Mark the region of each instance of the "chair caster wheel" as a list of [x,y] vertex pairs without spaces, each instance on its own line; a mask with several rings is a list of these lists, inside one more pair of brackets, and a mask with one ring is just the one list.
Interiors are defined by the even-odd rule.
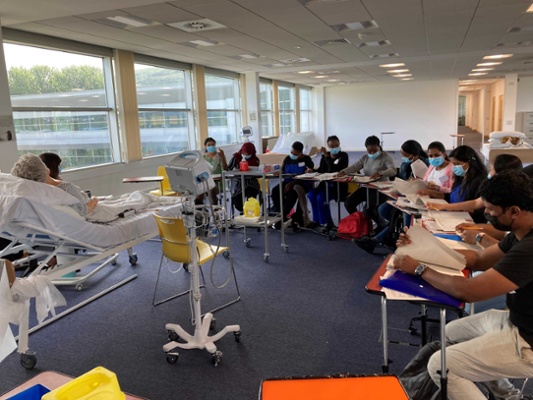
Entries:
[[289,246],[285,245],[283,245],[282,248],[285,253],[288,253],[289,251]]
[[227,250],[225,250],[222,254],[225,259],[226,257],[226,259],[230,257],[230,252]]
[[214,318],[212,318],[211,322],[210,320],[210,324],[209,328],[210,330],[214,330],[216,327],[216,319]]
[[215,367],[219,364],[222,358],[223,353],[219,351],[214,351],[216,352],[212,354],[212,360],[211,358],[212,363]]
[[34,353],[22,353],[21,356],[20,362],[22,366],[26,369],[32,369],[36,366],[37,361],[36,357]]
[[134,255],[129,256],[129,261],[131,265],[136,265],[138,261],[138,258],[137,254],[132,254]]
[[179,354],[177,353],[168,353],[166,357],[167,362],[172,365],[176,364],[178,360],[179,356]]
[[241,337],[242,333],[241,331],[237,331],[235,332],[234,333],[234,337],[236,342],[239,343],[241,342]]
[[186,272],[190,272],[189,269],[189,265],[187,263],[183,263],[183,268]]
[[117,266],[117,262],[115,258],[114,260],[111,261],[111,265],[115,266],[116,264]]
[[252,243],[250,238],[247,238],[245,241],[246,248],[247,246],[248,248],[252,246],[251,245]]
[[179,335],[176,332],[172,331],[168,331],[168,337],[169,341],[177,341],[179,339]]
[[83,290],[83,284],[77,284],[75,287],[76,290],[79,291]]
[[264,255],[263,259],[265,263],[268,263],[269,261],[269,255]]

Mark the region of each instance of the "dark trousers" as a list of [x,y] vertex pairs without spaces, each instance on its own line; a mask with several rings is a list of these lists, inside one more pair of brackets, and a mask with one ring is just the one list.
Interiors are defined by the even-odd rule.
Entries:
[[375,189],[368,189],[361,187],[354,192],[349,195],[345,200],[345,207],[348,213],[351,214],[357,211],[357,207],[362,203],[367,201],[367,190],[369,190],[368,196],[369,204],[366,204],[366,209],[369,217],[373,219],[377,218],[377,206],[387,200],[387,197],[381,193],[377,194]]
[[[277,212],[283,211],[284,220],[294,207],[298,199],[298,194],[293,188],[287,192],[284,191],[286,184],[284,183],[282,184],[283,196],[283,210],[280,210],[280,185],[275,186],[272,190],[271,198],[273,203],[274,209]],[[291,218],[298,223],[303,224],[303,216],[301,208],[297,207],[294,213]],[[309,190],[306,184],[295,183],[295,186],[298,185],[303,187],[306,192]]]

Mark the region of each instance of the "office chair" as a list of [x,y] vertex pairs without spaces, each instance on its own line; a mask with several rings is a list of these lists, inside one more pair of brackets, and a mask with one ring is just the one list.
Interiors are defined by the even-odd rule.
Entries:
[[[183,264],[185,269],[192,261],[192,249],[188,242],[187,234],[187,230],[184,224],[183,219],[174,217],[165,217],[154,214],[157,222],[162,245],[162,253],[153,297],[152,304],[155,306],[163,303],[191,292],[191,289],[156,302],[156,297],[163,259],[166,258],[170,261]],[[231,271],[237,290],[237,297],[229,302],[211,311],[212,312],[217,311],[230,305],[240,300],[240,294],[238,285],[233,267],[233,262],[230,256],[228,247],[211,245],[199,239],[196,239],[196,246],[198,265],[205,285],[205,279],[202,271],[201,266],[215,257],[220,254],[230,259]]]
[[164,166],[160,166],[157,171],[157,175],[159,176],[163,176],[164,178],[160,185],[160,188],[155,190],[150,191],[150,194],[158,196],[176,196],[177,194],[176,192],[172,190],[167,173],[166,174],[166,169]]

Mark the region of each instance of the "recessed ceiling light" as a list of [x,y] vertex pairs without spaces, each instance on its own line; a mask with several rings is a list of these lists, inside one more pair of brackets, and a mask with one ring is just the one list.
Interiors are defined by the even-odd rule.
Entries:
[[399,78],[410,77],[413,75],[411,74],[398,74],[396,75],[391,75],[394,77]]
[[330,25],[335,31],[339,32],[350,31],[363,30],[367,29],[376,28],[378,27],[377,23],[373,20],[367,20],[369,21],[352,22],[334,25]]
[[409,72],[409,69],[395,69],[391,70],[387,70],[388,73],[400,73]]
[[475,68],[477,69],[472,69],[472,72],[481,72],[494,70],[494,68]]
[[483,59],[500,59],[509,58],[513,56],[513,54],[501,54],[497,55],[494,55],[484,56]]
[[303,47],[298,45],[294,47],[297,49],[301,49]]
[[336,79],[331,79],[327,80],[327,82],[337,82],[340,80]]
[[483,72],[474,72],[476,73],[471,73],[467,75],[469,76],[479,76],[486,75],[489,73]]
[[526,12],[529,13],[533,13],[533,3],[528,9]]
[[402,78],[399,80],[406,81],[412,80],[415,78],[409,77],[407,78]]
[[259,57],[258,55],[252,54],[242,54],[244,55],[239,55],[240,58],[247,59],[254,59]]
[[390,64],[383,64],[379,65],[379,67],[386,68],[402,67],[406,65],[403,63],[392,63]]
[[315,71],[311,71],[305,70],[307,71],[299,71],[296,73],[301,74],[310,74],[314,72]]
[[113,17],[108,17],[105,19],[112,21],[120,23],[126,25],[134,27],[143,27],[147,26],[151,24],[151,22],[144,19],[132,16],[127,16],[129,17],[123,16],[117,16]]
[[326,78],[330,76],[327,75],[318,75],[314,76],[314,78],[320,79],[322,78]]
[[219,44],[218,42],[205,40],[198,39],[200,40],[195,40],[184,43],[185,44],[192,44],[198,46],[213,46]]
[[483,63],[478,63],[477,66],[483,67],[487,66],[491,66],[500,65],[504,62],[487,62]]

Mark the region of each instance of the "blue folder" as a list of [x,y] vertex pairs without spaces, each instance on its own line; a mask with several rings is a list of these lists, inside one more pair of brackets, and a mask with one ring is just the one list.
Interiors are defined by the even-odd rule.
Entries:
[[450,240],[458,241],[462,241],[461,237],[459,235],[455,234],[436,233],[433,233],[433,236]]
[[445,305],[455,307],[460,307],[463,302],[442,291],[437,289],[422,279],[421,277],[405,273],[397,270],[393,275],[385,279],[380,279],[380,286],[419,297],[425,298],[434,302]]

